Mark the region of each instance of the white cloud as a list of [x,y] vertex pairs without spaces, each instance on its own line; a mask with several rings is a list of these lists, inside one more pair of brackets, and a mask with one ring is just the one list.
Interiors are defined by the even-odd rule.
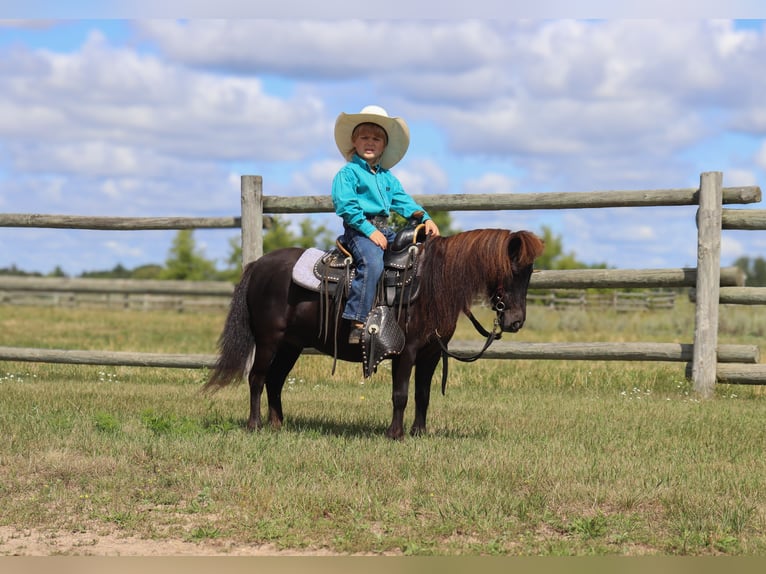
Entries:
[[406,162],[406,167],[396,168],[396,175],[407,192],[412,195],[435,194],[441,194],[449,192],[449,179],[447,174],[441,166],[434,161],[427,159],[411,159]]
[[187,65],[233,70],[240,73],[261,74],[275,73],[302,79],[338,79],[427,68],[437,71],[458,72],[476,67],[503,46],[482,21],[457,21],[453,22],[386,20],[272,20],[254,19],[250,20],[194,20],[188,21],[154,20],[139,22],[137,26],[142,36],[155,42],[167,57]]
[[510,193],[516,193],[518,185],[515,179],[504,174],[488,172],[476,179],[463,181],[463,186],[462,193],[477,194]]
[[285,195],[292,196],[299,195],[303,196],[310,195],[329,195],[331,188],[331,183],[334,176],[345,163],[338,153],[338,160],[330,159],[310,164],[305,170],[295,170],[291,175],[287,184],[281,185],[277,184],[271,193],[273,195]]
[[759,148],[755,156],[754,160],[757,166],[762,170],[766,170],[766,141],[764,141]]
[[230,160],[258,157],[265,160],[280,161],[301,159],[313,151],[302,145],[307,139],[324,137],[326,126],[322,103],[310,97],[280,98],[265,94],[259,79],[198,72],[170,64],[152,55],[144,55],[128,48],[113,47],[98,32],[94,32],[79,52],[55,53],[47,51],[12,53],[0,67],[0,134],[20,142],[108,142],[181,157]]
[[721,240],[721,258],[722,262],[728,261],[732,261],[741,256],[745,255],[745,249],[741,242],[727,234],[723,233]]
[[113,240],[103,241],[103,246],[110,252],[121,258],[137,258],[144,257],[145,253],[143,249]]
[[727,169],[724,175],[723,185],[726,187],[747,186],[754,186],[759,185],[757,174],[751,169]]

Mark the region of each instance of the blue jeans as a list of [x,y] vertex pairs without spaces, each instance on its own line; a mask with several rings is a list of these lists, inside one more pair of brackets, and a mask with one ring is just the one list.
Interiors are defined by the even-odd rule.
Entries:
[[[354,321],[365,322],[375,300],[377,284],[383,272],[384,265],[383,261],[384,251],[365,235],[349,227],[345,227],[344,236],[344,242],[351,252],[354,260],[356,271],[354,278],[351,283],[349,295],[342,317]],[[379,229],[389,241],[393,240],[395,233],[391,228],[386,227]]]

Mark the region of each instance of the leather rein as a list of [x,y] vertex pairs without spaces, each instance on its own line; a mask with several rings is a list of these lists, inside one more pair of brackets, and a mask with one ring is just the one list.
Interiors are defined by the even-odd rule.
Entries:
[[505,309],[505,304],[503,300],[504,292],[502,285],[499,285],[491,299],[492,303],[492,308],[496,314],[493,324],[492,331],[485,329],[473,314],[471,310],[464,311],[464,313],[469,319],[474,327],[481,335],[486,337],[485,344],[479,352],[473,355],[460,355],[450,352],[438,332],[434,332],[442,352],[442,362],[443,366],[442,375],[442,394],[444,395],[446,391],[446,384],[448,373],[448,359],[450,357],[462,362],[473,362],[481,358],[493,342],[501,338],[502,332],[500,325],[500,318]]

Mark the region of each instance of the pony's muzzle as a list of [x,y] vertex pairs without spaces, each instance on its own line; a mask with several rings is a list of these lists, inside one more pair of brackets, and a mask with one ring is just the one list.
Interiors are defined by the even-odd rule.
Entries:
[[517,309],[513,310],[506,310],[501,316],[501,327],[503,331],[514,333],[519,331],[523,326],[525,322],[525,315],[524,311]]

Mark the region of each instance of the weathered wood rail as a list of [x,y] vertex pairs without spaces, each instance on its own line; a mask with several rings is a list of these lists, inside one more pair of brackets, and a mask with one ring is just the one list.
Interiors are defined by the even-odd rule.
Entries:
[[[610,342],[578,343],[533,343],[498,341],[483,356],[490,359],[569,360],[641,361],[664,362],[690,362],[693,356],[693,345],[677,343],[614,343]],[[211,354],[176,354],[88,351],[10,347],[0,347],[0,357],[10,361],[121,366],[138,366],[168,368],[198,368],[211,367],[215,362],[216,356]],[[720,345],[717,350],[717,359],[719,363],[756,364],[760,358],[759,348],[754,345]],[[450,344],[450,351],[469,355],[476,354],[484,344],[474,342],[458,341]],[[314,349],[305,349],[305,354],[319,354]]]
[[[519,343],[499,342],[485,354],[486,358],[568,360],[677,361],[687,362],[687,371],[700,395],[709,396],[715,383],[766,384],[766,366],[759,363],[758,347],[747,345],[722,345],[717,341],[719,303],[765,304],[766,291],[744,287],[744,275],[736,268],[720,268],[720,235],[724,229],[766,230],[766,210],[740,209],[723,209],[723,205],[761,202],[761,190],[758,186],[722,187],[722,173],[710,172],[700,175],[700,187],[632,191],[414,196],[417,201],[433,211],[474,211],[607,208],[698,205],[698,260],[696,268],[627,270],[597,269],[535,272],[529,287],[544,289],[585,289],[593,287],[693,288],[696,301],[694,343]],[[200,228],[241,228],[244,264],[262,255],[264,225],[268,220],[267,214],[333,212],[330,196],[286,197],[264,196],[261,176],[243,176],[241,190],[241,216],[209,218],[153,217],[135,218],[24,214],[0,214],[0,227],[38,227],[107,230],[189,229]],[[39,349],[0,347],[0,360],[190,368],[209,367],[215,356]],[[111,284],[111,288],[123,293],[169,293],[171,281],[124,281]],[[56,280],[60,289],[75,292],[104,292],[103,280]],[[217,283],[201,288],[197,285],[172,286],[196,294],[229,294],[232,286]],[[41,278],[25,285],[26,290],[51,291],[52,280]],[[477,343],[452,342],[451,350],[468,353],[478,350]],[[16,278],[0,278],[0,289],[12,289]]]
[[[174,295],[231,295],[234,285],[219,281],[193,281],[110,279],[0,276],[0,290],[8,290],[110,293],[144,293]],[[647,286],[667,288],[695,287],[697,279],[696,268],[660,269],[586,269],[564,270],[534,270],[529,288],[540,289],[620,288],[643,287]],[[745,278],[743,273],[738,267],[727,267],[720,270],[720,286],[742,286]]]

